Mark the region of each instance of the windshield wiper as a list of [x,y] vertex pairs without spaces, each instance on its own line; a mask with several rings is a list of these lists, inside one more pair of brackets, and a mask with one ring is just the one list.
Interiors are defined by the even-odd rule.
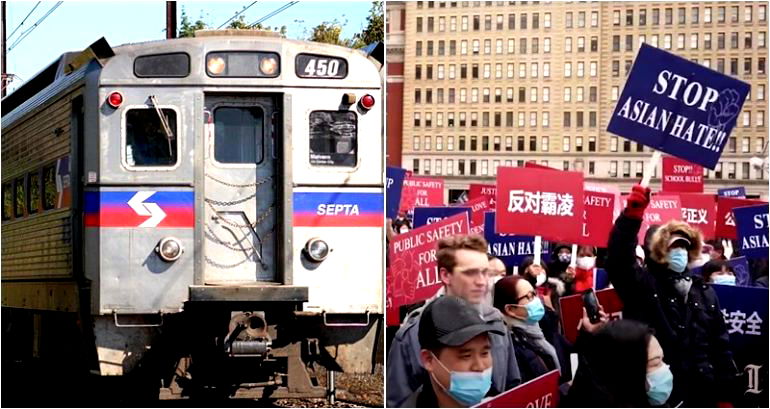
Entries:
[[167,139],[169,151],[169,157],[173,156],[172,147],[172,141],[175,137],[170,127],[167,122],[166,118],[159,107],[159,103],[154,95],[150,95],[149,98],[152,103],[159,118],[165,134]]

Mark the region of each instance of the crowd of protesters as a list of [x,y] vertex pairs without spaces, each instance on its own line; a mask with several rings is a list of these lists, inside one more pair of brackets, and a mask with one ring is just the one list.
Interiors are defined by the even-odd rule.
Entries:
[[[387,407],[469,407],[556,369],[559,373],[561,407],[729,407],[740,374],[730,351],[727,328],[713,284],[736,285],[735,273],[726,261],[736,255],[730,242],[704,241],[700,231],[679,220],[649,228],[643,243],[636,243],[644,212],[650,201],[650,189],[636,185],[628,197],[626,208],[615,221],[606,250],[577,245],[575,258],[571,244],[558,243],[553,246],[551,260],[537,264],[531,256],[514,268],[487,254],[487,242],[477,235],[447,237],[439,242],[436,255],[439,277],[444,286],[432,298],[407,313],[389,345],[386,378]],[[584,309],[575,343],[566,340],[560,317],[558,298],[613,286],[623,304],[623,319],[610,321],[600,306],[599,320],[589,320]],[[767,287],[767,259],[750,264],[753,285]],[[410,230],[410,222],[402,215],[393,222],[389,237]],[[577,367],[573,369],[569,354],[577,354]]]

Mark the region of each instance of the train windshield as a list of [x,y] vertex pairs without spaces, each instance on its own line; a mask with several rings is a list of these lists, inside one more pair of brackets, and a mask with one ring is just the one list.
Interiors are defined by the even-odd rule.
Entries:
[[[129,166],[143,167],[174,166],[177,162],[177,148],[178,138],[168,138],[157,112],[154,108],[129,109],[126,114],[126,161]],[[161,109],[172,135],[177,135],[177,116],[175,111],[171,109]]]
[[214,110],[215,132],[215,158],[217,162],[238,164],[249,163],[262,163],[264,154],[263,132],[264,116],[262,109],[254,107],[222,107]]

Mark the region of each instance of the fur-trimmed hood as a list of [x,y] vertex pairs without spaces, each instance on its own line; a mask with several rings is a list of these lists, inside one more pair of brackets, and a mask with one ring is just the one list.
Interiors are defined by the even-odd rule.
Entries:
[[676,220],[672,220],[660,227],[653,235],[650,245],[650,258],[657,263],[664,265],[668,264],[667,256],[668,254],[668,243],[673,233],[680,234],[687,237],[691,241],[691,246],[688,252],[688,261],[691,262],[700,258],[703,239],[701,231],[682,221]]

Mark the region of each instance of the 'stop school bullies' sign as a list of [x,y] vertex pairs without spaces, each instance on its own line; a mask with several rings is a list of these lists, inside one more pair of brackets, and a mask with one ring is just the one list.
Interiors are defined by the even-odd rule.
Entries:
[[610,132],[713,170],[717,163],[750,89],[749,84],[643,43],[639,51],[607,129]]

